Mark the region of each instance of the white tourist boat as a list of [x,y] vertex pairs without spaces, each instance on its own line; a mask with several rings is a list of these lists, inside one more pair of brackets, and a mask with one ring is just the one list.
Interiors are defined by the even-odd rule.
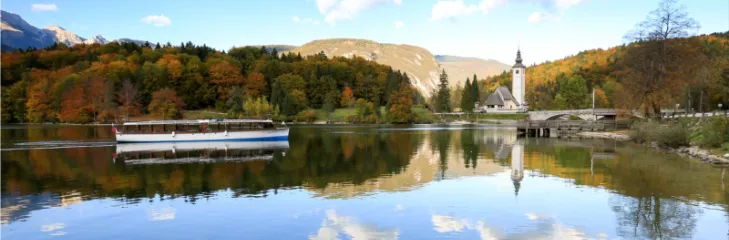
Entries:
[[112,130],[115,132],[116,142],[123,143],[182,142],[215,141],[281,141],[288,140],[289,129],[286,127],[277,128],[271,120],[218,120],[213,119],[209,120],[175,120],[155,121],[129,122],[125,123],[118,128],[112,124]]

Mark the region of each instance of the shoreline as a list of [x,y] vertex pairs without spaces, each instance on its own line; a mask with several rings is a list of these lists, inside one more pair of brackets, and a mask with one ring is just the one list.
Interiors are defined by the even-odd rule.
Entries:
[[[655,141],[650,143],[645,143],[640,145],[674,153],[683,156],[697,159],[703,162],[715,165],[729,165],[729,157],[725,156],[716,155],[709,153],[709,150],[701,148],[697,146],[684,146],[676,148],[666,147],[661,147]],[[627,131],[619,131],[617,132],[581,132],[576,134],[576,136],[587,138],[606,139],[612,139],[618,141],[631,141]]]

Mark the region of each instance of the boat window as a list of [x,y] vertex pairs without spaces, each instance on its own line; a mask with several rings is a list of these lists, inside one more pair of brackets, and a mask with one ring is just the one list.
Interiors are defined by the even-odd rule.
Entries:
[[189,125],[188,125],[190,133],[191,132],[199,132],[200,130],[200,126],[196,124],[191,124]]

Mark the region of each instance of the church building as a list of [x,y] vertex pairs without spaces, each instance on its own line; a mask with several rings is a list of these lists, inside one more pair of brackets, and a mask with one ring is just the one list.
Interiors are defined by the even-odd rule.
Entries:
[[518,112],[527,110],[527,105],[525,101],[525,70],[526,66],[522,63],[521,52],[518,50],[515,64],[512,68],[512,88],[513,94],[506,86],[500,86],[492,93],[488,97],[481,110],[488,112],[505,112],[514,111]]

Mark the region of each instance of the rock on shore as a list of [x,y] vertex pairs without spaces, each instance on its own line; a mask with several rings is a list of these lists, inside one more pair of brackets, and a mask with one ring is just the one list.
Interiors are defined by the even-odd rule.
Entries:
[[630,140],[630,137],[626,134],[619,132],[581,132],[576,134],[577,136],[587,138],[598,138],[609,139],[613,139],[621,141],[625,141]]
[[714,155],[710,153],[706,150],[700,148],[696,146],[689,147],[681,147],[674,149],[668,149],[683,155],[686,155],[697,158],[705,162],[715,164],[729,164],[729,154],[725,154],[724,156]]

